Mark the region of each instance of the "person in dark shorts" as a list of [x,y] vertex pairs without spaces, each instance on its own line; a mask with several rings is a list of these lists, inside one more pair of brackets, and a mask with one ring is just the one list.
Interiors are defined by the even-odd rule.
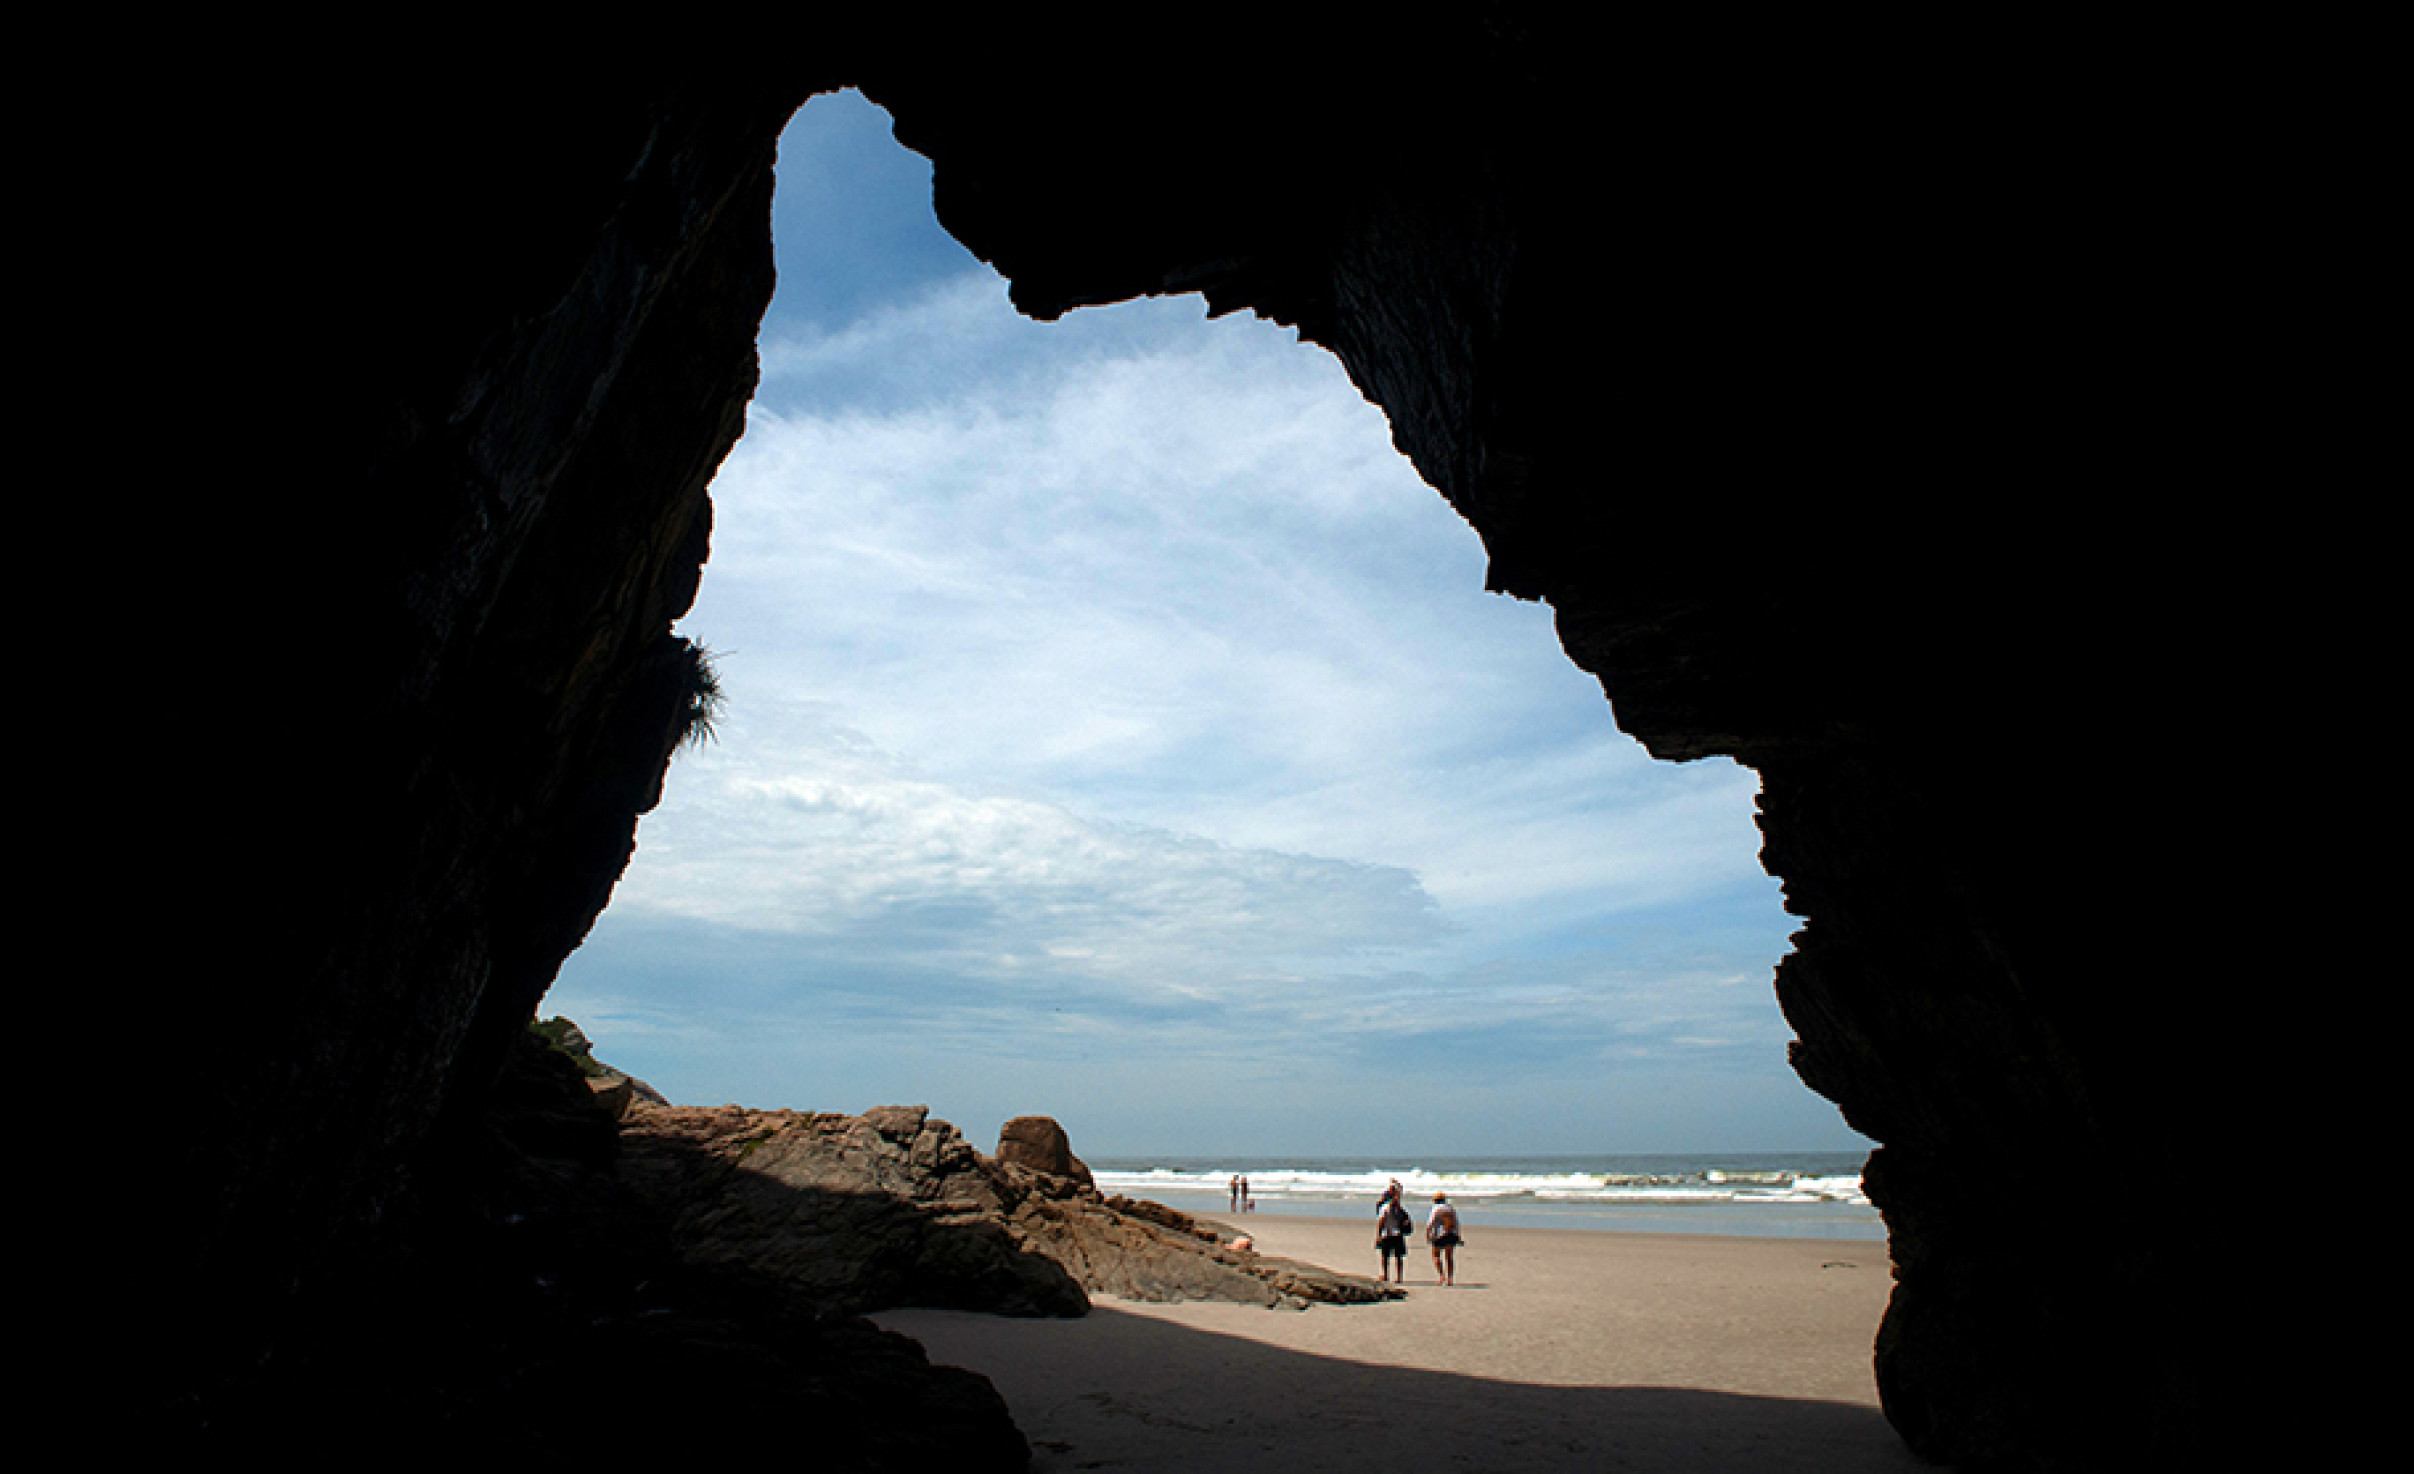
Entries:
[[1455,1249],[1462,1241],[1457,1210],[1448,1202],[1446,1194],[1436,1192],[1426,1228],[1437,1276],[1445,1287],[1455,1283]]
[[1404,1284],[1406,1248],[1414,1224],[1396,1188],[1387,1189],[1378,1207],[1376,1243],[1381,1259],[1379,1280]]

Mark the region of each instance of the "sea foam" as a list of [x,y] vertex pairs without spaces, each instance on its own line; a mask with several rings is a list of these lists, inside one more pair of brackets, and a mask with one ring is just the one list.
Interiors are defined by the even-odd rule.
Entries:
[[1859,1174],[1794,1167],[1716,1168],[1672,1160],[1651,1170],[1522,1170],[1476,1166],[1442,1169],[1424,1167],[1250,1166],[1236,1158],[1232,1165],[1092,1166],[1100,1188],[1142,1198],[1169,1192],[1186,1198],[1226,1196],[1233,1176],[1246,1177],[1252,1197],[1262,1203],[1371,1203],[1390,1182],[1397,1181],[1412,1198],[1429,1198],[1438,1192],[1473,1202],[1732,1204],[1832,1203],[1869,1208]]

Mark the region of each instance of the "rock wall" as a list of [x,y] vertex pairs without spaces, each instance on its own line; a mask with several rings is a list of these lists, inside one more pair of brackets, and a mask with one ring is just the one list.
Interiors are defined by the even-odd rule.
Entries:
[[[212,1068],[164,1197],[178,1213],[148,1282],[167,1328],[141,1400],[188,1427],[245,1407],[262,1361],[312,1333],[298,1306],[392,1240],[408,1188],[490,1093],[501,1059],[622,868],[695,693],[695,656],[667,631],[693,594],[709,531],[705,483],[741,425],[770,270],[766,215],[774,137],[807,92],[859,82],[935,162],[940,216],[1040,317],[1144,292],[1189,292],[1290,323],[1339,355],[1424,474],[1485,539],[1495,588],[1551,603],[1569,656],[1601,679],[1619,724],[1667,759],[1731,753],[1762,774],[1765,859],[1805,924],[1777,980],[1802,1075],[1870,1136],[1900,1282],[1876,1355],[1889,1415],[1921,1453],[1977,1465],[2070,1467],[2186,1457],[2204,1428],[2199,1388],[2219,1340],[2190,1295],[2215,1249],[2162,1183],[2213,1176],[2175,1110],[2215,1095],[2234,1046],[2168,963],[2193,796],[2140,783],[2135,765],[2210,700],[2176,630],[2204,603],[2158,541],[2209,273],[2186,191],[2127,189],[2142,125],[2126,94],[2077,79],[2037,106],[2038,59],[1964,48],[1906,68],[1864,37],[1603,35],[1492,6],[1436,28],[1342,26],[1240,8],[1211,42],[1187,18],[1119,16],[1110,28],[956,20],[941,37],[796,31],[739,53],[668,43],[605,67],[501,54],[246,96],[280,146],[241,157],[291,222],[258,290],[337,324],[288,345],[309,426],[331,446],[326,483],[266,501],[266,521],[310,533],[307,558],[256,545],[211,570],[227,586],[271,589],[310,735],[227,770],[266,866],[242,875],[248,985],[174,1006],[160,1031]],[[2048,1223],[2016,1220],[1992,1185],[2007,1170],[2085,1182],[2084,1202]]]
[[[695,653],[668,630],[693,597],[710,529],[708,478],[739,432],[754,381],[753,334],[772,284],[768,221],[773,143],[797,89],[720,85],[670,64],[531,81],[497,55],[491,71],[412,67],[400,48],[393,77],[314,96],[294,85],[272,149],[221,142],[220,154],[262,171],[289,226],[246,334],[284,328],[292,454],[326,482],[260,492],[279,535],[243,547],[216,576],[272,592],[278,661],[308,738],[256,742],[212,779],[240,796],[246,863],[198,883],[231,886],[215,907],[245,974],[238,989],[176,989],[160,1032],[209,1068],[196,1115],[210,1127],[179,1137],[167,1246],[139,1288],[170,1310],[160,1370],[181,1400],[234,1396],[298,1291],[380,1243],[423,1149],[449,1115],[474,1113],[562,959],[584,934],[628,859],[635,815],[652,806],[695,690]],[[398,82],[403,75],[451,78],[440,97]]]

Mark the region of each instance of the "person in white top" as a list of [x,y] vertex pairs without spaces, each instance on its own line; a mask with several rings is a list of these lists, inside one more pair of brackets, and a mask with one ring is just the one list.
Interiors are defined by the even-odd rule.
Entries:
[[1462,1241],[1457,1210],[1448,1202],[1446,1194],[1436,1192],[1425,1232],[1430,1245],[1436,1273],[1443,1285],[1452,1286],[1455,1280],[1455,1249]]

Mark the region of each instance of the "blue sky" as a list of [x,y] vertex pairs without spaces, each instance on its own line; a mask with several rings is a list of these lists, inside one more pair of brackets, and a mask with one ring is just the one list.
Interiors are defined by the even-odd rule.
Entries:
[[543,1008],[579,1019],[604,1057],[687,1103],[841,1110],[924,1102],[985,1146],[1009,1115],[1054,1114],[1086,1155],[1421,1155],[1859,1148],[1861,1140],[1791,1075],[1769,976],[1791,926],[1757,860],[1753,775],[1729,763],[1655,764],[1616,730],[1597,686],[1563,658],[1545,608],[1486,594],[1478,538],[1390,447],[1386,423],[1327,354],[1253,317],[1209,321],[1195,297],[1086,310],[1043,326],[1013,313],[1002,281],[936,227],[924,161],[895,145],[880,112],[847,93],[810,103],[783,139],[776,226],[782,287],[762,331],[763,380],[744,439],[717,478],[715,547],[685,633],[716,651],[728,699],[718,742],[682,753],[613,903]]

